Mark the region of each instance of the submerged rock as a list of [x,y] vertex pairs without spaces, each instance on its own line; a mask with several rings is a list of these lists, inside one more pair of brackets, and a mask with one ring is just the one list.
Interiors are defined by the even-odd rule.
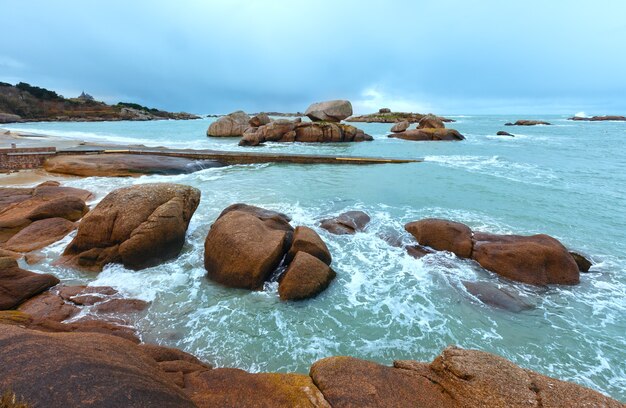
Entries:
[[425,128],[421,129],[411,129],[401,132],[388,135],[389,138],[396,138],[413,141],[454,141],[465,140],[464,136],[454,129],[430,128]]
[[320,227],[336,235],[351,235],[364,230],[366,226],[370,221],[371,219],[368,214],[362,211],[349,211],[339,215],[339,216],[333,218],[322,220],[320,224]]
[[309,117],[313,121],[339,122],[351,116],[353,112],[351,103],[346,100],[334,100],[316,103],[309,106],[305,112],[305,115]]
[[52,275],[48,274],[40,274],[32,272],[19,268],[16,260],[12,258],[0,258],[0,310],[12,309],[25,301],[38,294],[59,283],[58,279]]
[[507,136],[514,137],[514,135],[508,132],[504,131],[498,131],[496,134],[496,135],[501,136]]
[[405,247],[407,254],[414,258],[419,259],[434,252],[426,247],[419,245],[411,245]]
[[204,244],[204,264],[209,278],[217,282],[230,287],[253,289],[259,289],[273,271],[277,268],[291,244],[293,233],[293,229],[284,215],[257,207],[241,204],[237,204],[224,210],[211,227]]
[[5,242],[26,227],[36,221],[51,218],[63,218],[70,221],[78,221],[88,210],[85,202],[93,197],[89,191],[68,187],[61,187],[58,182],[49,181],[32,188],[0,188],[0,243]]
[[300,300],[310,298],[315,296],[327,288],[332,280],[335,278],[336,274],[328,265],[316,257],[304,251],[297,252],[297,253],[284,274],[281,278],[278,289],[279,296],[283,300]]
[[222,163],[212,160],[194,160],[186,158],[144,154],[101,154],[97,155],[61,155],[48,159],[44,164],[44,169],[49,172],[86,177],[136,177],[148,174],[171,175],[191,173],[207,168],[224,166]]
[[207,130],[207,136],[214,137],[229,137],[242,136],[244,132],[249,126],[249,122],[251,119],[249,115],[242,111],[236,111],[220,118],[211,124]]
[[89,270],[100,271],[107,263],[120,263],[130,269],[143,269],[176,257],[184,244],[187,227],[200,201],[200,191],[192,187],[167,183],[153,183],[136,185],[115,190],[107,195],[80,223],[76,236],[64,251],[62,259],[63,263]]
[[557,240],[547,235],[542,234],[530,236],[500,235],[481,233],[474,233],[474,246],[472,257],[483,267],[500,275],[517,281],[535,285],[560,284],[573,285],[579,283],[579,270],[577,264],[564,246]]
[[440,219],[424,219],[405,224],[405,230],[415,237],[419,244],[441,251],[449,251],[463,258],[469,258],[472,253],[472,232],[470,228],[463,224],[456,222]]
[[482,303],[512,312],[520,312],[534,308],[534,306],[523,299],[518,295],[507,289],[498,287],[497,285],[485,282],[476,282],[462,281],[462,283],[469,293],[479,299]]
[[505,126],[526,126],[545,125],[551,125],[551,123],[545,121],[537,120],[518,120],[514,123],[505,123]]

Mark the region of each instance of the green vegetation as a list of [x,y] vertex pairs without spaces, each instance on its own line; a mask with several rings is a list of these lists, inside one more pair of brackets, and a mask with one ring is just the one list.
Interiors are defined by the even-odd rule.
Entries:
[[154,108],[150,108],[134,103],[118,102],[117,106],[135,109],[138,110],[142,110],[148,112],[155,113],[162,112],[159,110]]
[[12,85],[8,83],[2,82],[0,80],[0,87],[11,87]]
[[29,408],[28,404],[22,400],[19,400],[13,392],[9,391],[5,391],[0,397],[0,408]]
[[59,96],[56,92],[48,90],[44,88],[33,86],[27,83],[21,82],[15,86],[20,90],[28,92],[34,96],[40,99],[45,100],[56,100],[63,99],[63,97]]

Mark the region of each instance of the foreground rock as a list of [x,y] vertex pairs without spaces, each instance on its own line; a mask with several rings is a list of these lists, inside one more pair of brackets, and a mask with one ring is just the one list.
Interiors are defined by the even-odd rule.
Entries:
[[573,116],[575,117],[568,118],[568,120],[579,121],[626,121],[626,116],[611,115],[608,115],[604,116],[582,117]]
[[573,285],[579,283],[579,269],[573,257],[559,241],[547,235],[520,236],[516,235],[500,235],[477,232],[472,232],[470,228],[463,224],[446,220],[436,219],[425,219],[409,223],[405,225],[405,229],[414,236],[420,245],[424,245],[440,251],[450,251],[462,258],[471,258],[478,262],[482,267],[504,277],[517,281],[535,285],[560,284]]
[[441,129],[445,128],[444,122],[438,117],[432,114],[428,114],[421,118],[418,122],[417,129]]
[[601,394],[581,386],[553,379],[519,367],[505,359],[485,352],[448,347],[431,364],[412,361],[395,361],[393,368],[350,357],[330,357],[314,363],[310,371],[311,377],[330,405],[336,408],[347,407],[423,407],[431,408],[491,407],[496,408],[539,407],[547,408],[583,406],[622,407],[620,403]]
[[244,204],[236,204],[225,209],[212,226],[206,238],[204,248],[204,264],[209,278],[217,282],[230,287],[253,289],[259,289],[273,271],[277,268],[291,244],[293,233],[293,228],[289,223],[290,219],[283,214]]
[[537,120],[517,120],[516,122],[512,123],[505,123],[505,126],[526,126],[545,125],[551,125],[551,123],[545,121]]
[[78,221],[88,210],[85,202],[93,197],[89,191],[68,187],[61,187],[58,182],[49,181],[32,188],[0,188],[0,243],[5,242],[26,227],[36,221],[51,218],[63,218],[70,221]]
[[368,214],[362,211],[349,211],[339,215],[339,216],[333,218],[322,220],[320,224],[320,227],[336,235],[351,235],[363,231],[371,219]]
[[0,258],[0,310],[5,310],[14,308],[23,302],[55,285],[59,283],[58,279],[52,275],[35,273],[19,268],[16,260],[12,258]]
[[315,103],[309,106],[305,112],[305,115],[315,122],[319,121],[334,122],[339,122],[351,116],[353,112],[351,103],[346,100],[333,100],[323,102]]
[[47,172],[87,177],[136,177],[151,174],[166,175],[187,174],[207,168],[224,166],[217,161],[207,160],[199,161],[185,158],[154,155],[124,154],[100,154],[98,155],[61,155],[48,159],[44,164],[44,168]]
[[195,407],[194,403],[168,377],[155,360],[133,343],[113,336],[89,333],[46,333],[3,325],[0,333],[0,389],[10,389],[32,406],[79,407],[128,407],[132,406],[185,407]]
[[571,252],[570,250],[570,255],[572,256],[578,267],[580,272],[589,272],[590,269],[593,265],[594,264],[590,261],[584,256],[576,252]]
[[332,257],[328,248],[319,235],[313,229],[303,226],[298,226],[295,230],[291,246],[287,254],[285,259],[287,263],[291,262],[298,252],[305,252],[319,259],[327,265],[330,265],[332,261]]
[[192,187],[176,184],[159,183],[136,185],[115,190],[107,195],[80,223],[76,236],[64,251],[61,262],[88,270],[99,271],[108,263],[120,263],[130,269],[143,269],[176,257],[184,244],[186,231],[191,218],[200,201],[200,191]]
[[211,124],[207,130],[207,136],[214,137],[229,137],[242,136],[244,132],[249,126],[249,122],[251,119],[249,115],[242,111],[236,111],[220,118]]
[[573,285],[579,283],[579,270],[577,264],[564,246],[554,238],[543,234],[530,236],[500,235],[478,233],[474,234],[474,248],[472,256],[484,268],[510,279],[534,285],[561,284]]
[[316,257],[304,251],[297,252],[297,253],[284,274],[281,278],[278,289],[279,295],[282,300],[300,300],[310,298],[315,296],[327,288],[332,280],[335,278],[336,274],[328,265]]
[[423,129],[411,129],[401,132],[388,135],[389,138],[397,138],[412,141],[456,141],[465,140],[464,136],[454,129],[436,128],[427,128]]
[[261,126],[257,128],[248,128],[239,143],[240,146],[257,146],[267,142],[291,142],[314,143],[329,143],[352,142],[370,141],[374,138],[353,126],[344,124],[328,122],[309,122],[291,121],[284,119],[274,121],[266,125]]
[[614,408],[623,407],[621,403],[587,388],[548,377],[526,370],[499,356],[479,351],[448,347],[431,363],[412,361],[395,361],[392,367],[350,357],[329,357],[313,363],[309,374],[248,373],[240,369],[223,368],[213,369],[196,358],[179,350],[152,345],[140,345],[108,335],[88,333],[45,333],[2,324],[0,332],[0,389],[10,389],[31,406],[98,407],[288,407],[453,407],[541,407],[545,408],[586,406]]

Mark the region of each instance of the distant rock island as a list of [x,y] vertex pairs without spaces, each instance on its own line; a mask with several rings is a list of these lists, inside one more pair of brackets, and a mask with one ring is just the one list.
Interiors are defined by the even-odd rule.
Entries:
[[[382,123],[393,123],[407,121],[410,123],[418,123],[426,114],[406,112],[394,112],[387,108],[381,108],[378,113],[375,113],[351,117],[346,119],[346,121],[351,122]],[[442,117],[437,117],[444,122],[455,122],[455,120]]]
[[607,116],[602,116],[584,117],[576,116],[569,118],[568,119],[568,120],[579,121],[626,121],[626,117],[624,116],[609,115]]
[[115,105],[109,105],[103,102],[97,101],[90,95],[83,91],[78,98],[66,98],[53,91],[21,82],[15,85],[0,82],[0,123],[36,121],[118,121],[122,120],[141,121],[169,119],[200,119],[196,115],[185,113],[173,113],[147,107],[134,103],[121,102]]

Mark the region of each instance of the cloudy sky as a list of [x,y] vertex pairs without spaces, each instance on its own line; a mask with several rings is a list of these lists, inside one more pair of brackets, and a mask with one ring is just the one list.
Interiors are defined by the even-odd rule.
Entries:
[[352,100],[356,112],[365,113],[387,106],[395,110],[430,111],[443,114],[466,113],[551,113],[626,114],[626,0],[575,1],[543,0],[490,1],[414,0],[361,1],[339,0],[276,0],[252,1],[224,0],[170,1],[0,0],[3,17],[0,41],[0,81],[14,83],[22,81],[56,90],[65,96],[76,96],[83,90],[106,102],[131,101],[159,108],[204,113],[226,113],[235,109],[290,111],[304,110],[313,101],[339,98]]

